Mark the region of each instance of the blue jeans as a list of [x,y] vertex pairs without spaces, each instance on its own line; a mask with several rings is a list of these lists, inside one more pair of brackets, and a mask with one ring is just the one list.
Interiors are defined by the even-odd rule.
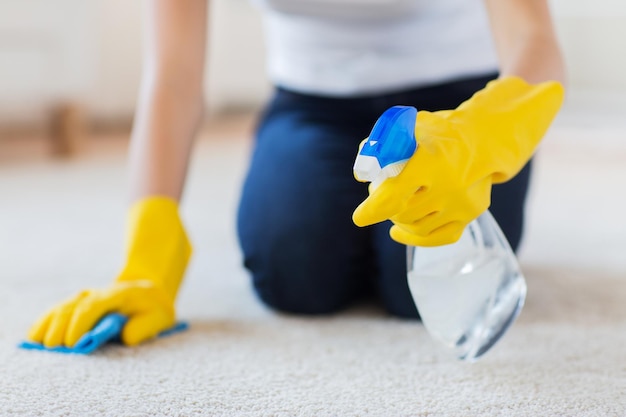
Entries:
[[[238,234],[246,268],[250,271],[254,288],[260,299],[274,309],[297,314],[323,314],[337,312],[364,297],[374,295],[389,313],[400,317],[417,318],[418,314],[407,285],[405,247],[389,238],[388,232],[391,225],[387,222],[360,229],[351,222],[351,215],[356,206],[367,197],[367,186],[354,180],[352,169],[359,142],[367,136],[378,117],[392,105],[410,105],[422,110],[432,111],[455,108],[496,76],[491,75],[384,95],[342,99],[299,94],[278,88],[273,99],[262,116],[256,136],[256,144],[242,192],[238,214]],[[513,247],[517,248],[521,237],[524,207],[530,172],[528,164],[513,181],[493,187],[491,210]]]

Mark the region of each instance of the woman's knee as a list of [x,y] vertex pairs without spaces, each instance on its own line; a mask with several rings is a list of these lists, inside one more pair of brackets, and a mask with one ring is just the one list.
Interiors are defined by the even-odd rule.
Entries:
[[329,287],[319,283],[315,283],[315,278],[301,272],[288,276],[273,273],[269,276],[260,271],[252,272],[252,280],[255,291],[260,300],[270,308],[287,313],[309,315],[323,315],[335,313],[349,306],[352,300],[349,293],[343,292],[334,287]]
[[348,306],[357,296],[365,281],[359,273],[364,267],[356,255],[362,251],[360,242],[364,245],[367,241],[348,231],[341,231],[339,236],[335,235],[337,231],[322,224],[303,223],[300,227],[295,227],[287,222],[277,222],[263,227],[259,223],[249,224],[245,221],[239,224],[239,236],[244,258],[244,265],[249,270],[255,292],[263,302],[274,309],[297,314],[327,314],[336,312]]

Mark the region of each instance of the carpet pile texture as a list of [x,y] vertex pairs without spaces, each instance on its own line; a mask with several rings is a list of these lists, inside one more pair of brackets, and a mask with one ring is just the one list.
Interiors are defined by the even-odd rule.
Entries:
[[250,139],[230,136],[203,138],[197,145],[183,207],[184,218],[195,246],[195,254],[178,301],[179,317],[190,322],[190,331],[134,348],[113,346],[87,357],[18,350],[16,346],[33,320],[45,309],[82,288],[105,286],[121,263],[126,169],[124,148],[91,153],[77,160],[3,164],[0,176],[0,416],[525,416],[626,416],[626,198],[623,193],[626,176],[626,128],[616,124],[612,129],[586,124],[567,112],[552,130],[537,157],[521,261],[530,291],[524,311],[505,338],[477,364],[461,363],[441,352],[420,323],[390,318],[374,305],[361,306],[331,317],[304,318],[277,314],[262,307],[252,293],[236,242],[234,222],[236,203],[250,148]]

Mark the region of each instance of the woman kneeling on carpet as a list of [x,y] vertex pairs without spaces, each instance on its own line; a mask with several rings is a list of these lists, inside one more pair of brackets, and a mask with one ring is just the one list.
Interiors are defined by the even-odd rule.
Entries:
[[[455,242],[466,225],[489,207],[515,250],[522,234],[524,205],[530,174],[530,157],[559,109],[563,98],[563,67],[546,0],[390,0],[385,2],[329,0],[298,1],[256,0],[265,18],[269,74],[277,90],[264,112],[256,133],[255,148],[241,196],[238,215],[238,233],[245,264],[251,274],[253,287],[261,300],[273,309],[298,314],[326,314],[341,310],[366,294],[375,294],[390,314],[408,318],[419,317],[406,281],[405,244],[440,245]],[[178,211],[192,143],[203,114],[202,90],[207,26],[207,0],[156,0],[146,2],[144,70],[130,153],[131,205],[128,214],[126,264],[109,288],[83,291],[49,311],[32,327],[28,339],[48,346],[72,346],[104,315],[114,311],[129,317],[121,336],[125,344],[134,345],[151,338],[175,324],[175,300],[192,250]],[[420,110],[414,131],[420,145],[414,157],[432,152],[430,164],[442,172],[460,171],[437,145],[457,137],[449,152],[469,152],[463,167],[463,181],[450,174],[448,181],[433,182],[433,190],[413,195],[411,203],[392,213],[380,209],[385,204],[352,177],[352,166],[360,143],[386,108],[399,104],[413,106]],[[401,191],[416,185],[406,175],[396,193],[384,198],[405,199]],[[438,212],[421,209],[425,201]],[[499,137],[488,137],[495,127]]]

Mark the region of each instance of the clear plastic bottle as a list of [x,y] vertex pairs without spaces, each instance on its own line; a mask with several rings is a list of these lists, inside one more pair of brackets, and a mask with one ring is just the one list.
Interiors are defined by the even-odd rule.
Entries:
[[408,281],[412,296],[420,314],[424,325],[430,334],[448,348],[460,359],[472,361],[484,354],[500,339],[518,315],[525,301],[526,285],[515,256],[492,214],[488,211],[467,226],[459,241],[453,244],[436,247],[407,247]]
[[[439,341],[459,359],[473,361],[489,350],[503,335],[517,317],[523,306],[526,294],[526,284],[514,253],[494,218],[488,211],[468,225],[460,239],[453,244],[435,247],[407,247],[407,267],[409,288],[425,327],[434,339]],[[414,127],[417,110],[411,107],[395,106],[386,111],[378,120],[357,158],[354,168],[357,178],[370,181],[375,187],[387,178],[398,175],[417,147],[414,136]]]

